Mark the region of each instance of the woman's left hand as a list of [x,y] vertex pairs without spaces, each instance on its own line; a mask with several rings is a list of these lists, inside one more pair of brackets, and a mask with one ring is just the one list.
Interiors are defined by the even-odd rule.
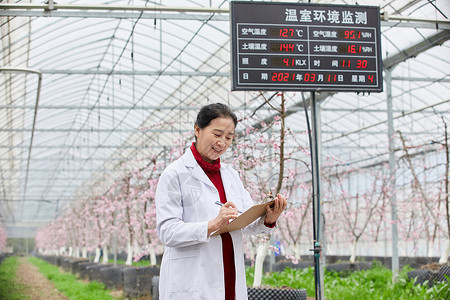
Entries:
[[268,204],[266,207],[266,212],[265,223],[270,225],[275,223],[285,208],[287,204],[287,199],[283,196],[281,194],[277,194],[277,196],[274,200],[274,205],[272,209]]

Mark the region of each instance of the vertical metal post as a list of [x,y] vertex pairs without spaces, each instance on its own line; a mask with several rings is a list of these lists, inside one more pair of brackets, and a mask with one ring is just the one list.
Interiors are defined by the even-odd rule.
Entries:
[[[390,179],[392,192],[396,187],[396,168],[395,149],[393,117],[392,90],[392,86],[391,69],[386,69],[385,72],[386,89],[387,97],[388,126],[389,154]],[[394,283],[397,282],[399,270],[398,244],[397,213],[396,193],[391,193],[390,200],[391,206],[392,240],[392,269],[393,277],[392,279]]]
[[320,285],[321,289],[320,291],[321,295],[321,299],[325,299],[324,294],[324,274],[326,258],[326,244],[324,232],[324,216],[322,208],[322,199],[320,196],[320,191],[322,190],[322,186],[320,178],[321,177],[322,155],[321,123],[321,108],[320,104],[315,103],[316,112],[317,134],[317,158],[318,164],[317,168],[318,172],[318,182],[317,182],[319,193],[319,199],[318,199],[320,206],[319,213],[318,211],[319,216],[318,225],[319,223],[318,237],[321,251],[319,259],[320,271]]
[[320,231],[321,233],[320,224],[321,215],[320,204],[320,179],[318,137],[317,114],[317,109],[316,105],[315,92],[311,92],[310,96],[311,116],[311,143],[310,147],[311,151],[312,175],[313,195],[313,218],[314,258],[315,285],[316,299],[323,299],[323,281],[321,278],[321,270],[320,266],[321,262],[321,240]]

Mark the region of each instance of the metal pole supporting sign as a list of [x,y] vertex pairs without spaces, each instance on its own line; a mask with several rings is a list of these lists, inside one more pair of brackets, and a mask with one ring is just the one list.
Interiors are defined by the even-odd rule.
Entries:
[[315,289],[315,295],[316,299],[323,299],[324,293],[323,280],[321,276],[321,261],[322,249],[320,231],[321,218],[320,207],[320,175],[318,137],[317,114],[315,92],[311,92],[310,96],[311,118],[312,120],[310,128],[306,105],[304,102],[305,108],[305,113],[308,127],[311,156],[312,182],[312,192],[313,196],[312,200],[313,212],[313,239],[314,241],[313,248],[309,250],[314,252],[314,267]]

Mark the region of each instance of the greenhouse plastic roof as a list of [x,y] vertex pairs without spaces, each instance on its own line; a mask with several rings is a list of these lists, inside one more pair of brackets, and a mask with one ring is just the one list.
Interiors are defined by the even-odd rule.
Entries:
[[[89,1],[61,1],[27,5],[27,1],[0,4],[1,30],[2,41],[0,71],[0,214],[11,237],[33,237],[37,227],[45,225],[57,216],[65,205],[94,194],[131,169],[140,166],[153,155],[170,148],[176,139],[191,132],[198,109],[205,104],[219,101],[229,104],[241,119],[253,114],[254,117],[238,124],[240,131],[258,120],[272,120],[275,114],[260,95],[270,98],[275,92],[230,92],[230,44],[229,1],[204,0],[192,1]],[[442,137],[443,120],[449,123],[450,77],[449,25],[450,1],[444,0],[330,1],[312,1],[312,3],[378,5],[382,14],[381,33],[385,83],[383,93],[316,93],[317,100],[320,104],[320,125],[322,145],[322,155],[360,166],[378,163],[388,158],[387,100],[390,90],[393,101],[394,127],[414,138],[415,143],[432,143]],[[301,99],[309,100],[310,93],[288,92],[287,124],[308,145],[306,121]]]

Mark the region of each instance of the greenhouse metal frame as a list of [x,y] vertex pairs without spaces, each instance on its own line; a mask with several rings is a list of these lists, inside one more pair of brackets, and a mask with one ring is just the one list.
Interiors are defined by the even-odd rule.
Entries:
[[[310,92],[231,91],[229,0],[131,1],[98,1],[94,4],[81,1],[51,1],[44,4],[30,3],[26,1],[0,3],[2,45],[0,72],[0,220],[10,238],[35,238],[36,234],[73,214],[83,214],[102,198],[117,195],[113,188],[128,180],[128,184],[144,187],[141,176],[150,176],[150,165],[170,162],[190,144],[197,111],[205,104],[219,102],[228,104],[240,119],[236,141],[227,157],[228,162],[256,160],[255,155],[276,155],[279,150],[280,117],[286,125],[286,176],[284,188],[290,199],[293,213],[301,214],[310,201],[311,170],[307,123],[304,107],[310,108]],[[316,92],[317,116],[324,229],[323,251],[328,255],[443,256],[448,261],[450,230],[447,225],[449,207],[448,126],[450,119],[450,5],[448,1],[412,0],[365,1],[323,0],[312,3],[338,5],[375,5],[380,7],[384,91],[379,93]],[[248,165],[241,169],[250,173],[248,181],[263,182],[258,187],[263,194],[274,188],[278,160],[259,162],[259,171]],[[273,237],[284,242],[285,252],[295,256],[311,255],[312,230],[303,228],[302,240],[291,239],[282,231]],[[302,228],[291,221],[281,225],[281,229]],[[256,201],[260,199],[258,190],[250,190]],[[92,243],[84,246],[93,250],[96,246]],[[302,3],[302,1],[281,1],[285,3]],[[308,213],[309,227],[313,221]]]

